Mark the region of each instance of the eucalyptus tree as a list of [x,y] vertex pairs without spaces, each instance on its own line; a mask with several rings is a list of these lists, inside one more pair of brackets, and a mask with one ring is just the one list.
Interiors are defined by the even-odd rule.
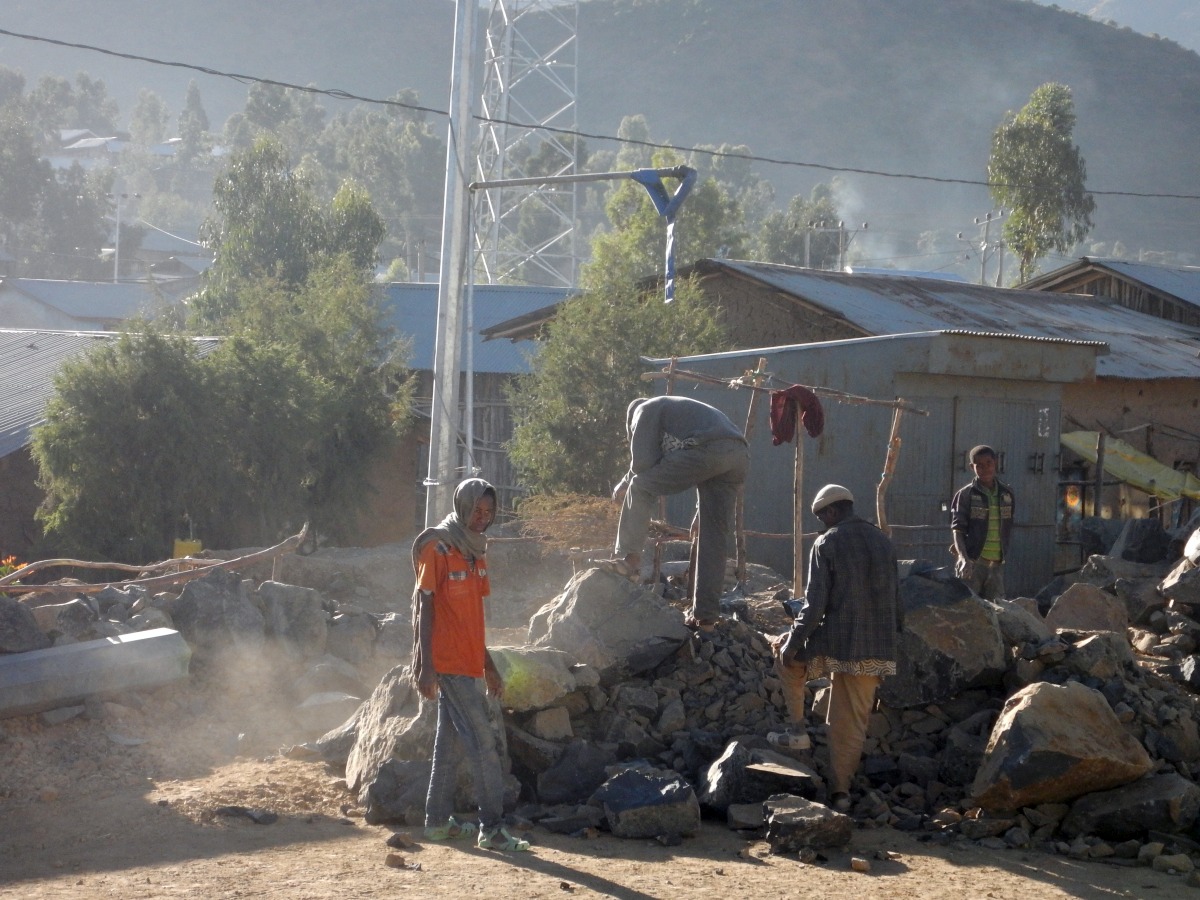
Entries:
[[1091,231],[1095,200],[1086,190],[1086,163],[1073,138],[1076,117],[1070,88],[1058,83],[1046,83],[1037,88],[1021,111],[1008,113],[993,135],[988,175],[992,200],[1009,211],[1003,223],[1004,242],[1019,258],[1021,282],[1032,276],[1037,262],[1052,250],[1066,252],[1085,239]]

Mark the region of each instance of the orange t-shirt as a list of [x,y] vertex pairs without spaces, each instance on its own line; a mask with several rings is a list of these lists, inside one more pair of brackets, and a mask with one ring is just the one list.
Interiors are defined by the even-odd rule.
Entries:
[[484,676],[485,636],[483,599],[491,592],[485,559],[478,559],[472,565],[457,548],[438,540],[431,540],[422,548],[418,562],[417,583],[419,589],[432,592],[432,660],[434,669],[438,674],[461,675],[479,678]]

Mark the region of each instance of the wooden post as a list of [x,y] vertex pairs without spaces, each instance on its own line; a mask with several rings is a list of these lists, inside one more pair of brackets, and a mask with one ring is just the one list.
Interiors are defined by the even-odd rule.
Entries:
[[793,597],[804,596],[804,571],[803,526],[805,511],[803,492],[803,442],[797,434],[794,467],[794,558]]
[[901,441],[899,434],[903,410],[898,404],[894,409],[890,435],[882,474],[876,493],[876,513],[878,526],[886,535],[891,536],[891,531],[886,512],[886,495],[887,489],[893,477]]
[[1101,517],[1102,507],[1102,495],[1104,480],[1104,472],[1106,437],[1103,432],[1098,431],[1096,450],[1096,465],[1093,510],[1093,515],[1097,518]]
[[[744,511],[744,484],[738,488],[735,509],[736,577],[739,585],[745,583],[747,570]],[[744,433],[748,445],[753,430],[757,400],[761,383],[765,376],[766,358],[760,356],[754,376],[750,397]]]

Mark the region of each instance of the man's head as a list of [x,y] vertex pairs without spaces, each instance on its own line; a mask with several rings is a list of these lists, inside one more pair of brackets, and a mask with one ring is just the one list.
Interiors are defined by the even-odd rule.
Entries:
[[494,519],[496,510],[496,492],[494,487],[484,479],[474,478],[462,481],[455,490],[454,505],[457,516],[468,530],[481,534],[485,532]]
[[990,489],[994,484],[997,467],[997,455],[994,449],[987,445],[977,445],[971,449],[969,456],[972,470],[981,484]]
[[633,421],[636,413],[639,407],[651,398],[645,397],[639,397],[631,401],[627,407],[626,417],[627,437],[631,437],[633,432]]
[[832,527],[853,513],[853,507],[854,499],[852,493],[846,487],[836,484],[827,484],[814,497],[811,508],[814,514],[828,528]]

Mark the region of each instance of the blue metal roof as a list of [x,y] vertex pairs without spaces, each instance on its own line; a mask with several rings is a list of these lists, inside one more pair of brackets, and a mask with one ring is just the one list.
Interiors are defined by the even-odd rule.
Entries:
[[[528,372],[529,368],[525,355],[534,344],[523,346],[507,341],[484,341],[480,336],[481,330],[499,323],[560,302],[573,292],[568,288],[503,285],[476,285],[473,289],[474,326],[473,363],[475,372],[510,374]],[[398,333],[412,338],[412,351],[409,366],[415,369],[432,370],[437,332],[437,283],[411,283],[384,284],[385,322]],[[460,321],[465,335],[467,325],[465,311]]]
[[136,317],[141,313],[150,311],[161,303],[150,284],[135,282],[89,282],[9,277],[0,280],[0,289],[16,290],[71,317],[90,322],[122,322]]
[[765,284],[841,318],[870,336],[948,330],[1058,338],[1109,344],[1110,354],[1097,358],[1097,376],[1129,379],[1200,378],[1200,331],[1124,308],[1104,299],[1049,292],[1003,289],[922,278],[837,273],[772,264],[725,260],[704,261],[705,271],[721,268]]
[[[24,447],[29,442],[33,429],[44,420],[44,408],[54,391],[53,379],[65,362],[119,336],[110,332],[67,332],[12,329],[0,329],[0,459]],[[217,343],[217,338],[195,338],[208,350]]]
[[1112,270],[1116,274],[1141,283],[1158,292],[1170,295],[1182,301],[1200,307],[1200,267],[1190,266],[1167,266],[1121,260],[1085,257],[1084,260],[1094,265]]

